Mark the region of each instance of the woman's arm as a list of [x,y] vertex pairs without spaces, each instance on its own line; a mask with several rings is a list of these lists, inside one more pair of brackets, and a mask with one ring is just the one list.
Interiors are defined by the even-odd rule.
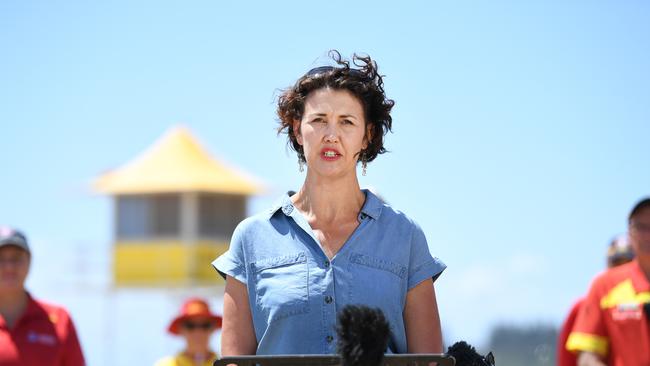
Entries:
[[415,287],[408,291],[404,313],[404,319],[406,331],[407,347],[409,353],[442,353],[443,351],[440,321],[432,278],[428,279],[415,286]]
[[248,299],[248,293],[246,285],[232,277],[227,276],[224,296],[223,315],[223,324],[221,338],[221,356],[255,355],[257,347],[257,343],[253,325],[252,317]]

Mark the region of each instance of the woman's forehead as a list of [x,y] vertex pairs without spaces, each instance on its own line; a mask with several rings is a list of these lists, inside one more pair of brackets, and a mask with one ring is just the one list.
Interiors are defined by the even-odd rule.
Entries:
[[350,92],[346,90],[339,90],[327,88],[321,88],[310,93],[305,102],[305,114],[345,114],[357,117],[361,116],[363,112],[362,106],[359,100]]

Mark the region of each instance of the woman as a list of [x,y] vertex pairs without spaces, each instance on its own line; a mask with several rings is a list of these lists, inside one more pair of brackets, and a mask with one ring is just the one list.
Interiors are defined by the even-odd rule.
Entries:
[[354,68],[334,50],[331,55],[338,66],[313,68],[281,95],[278,102],[279,132],[286,132],[292,147],[297,153],[301,172],[306,164],[306,178],[299,191],[283,195],[270,210],[247,219],[240,223],[233,234],[229,250],[212,263],[226,280],[224,300],[224,327],[222,333],[222,355],[227,356],[254,354],[328,354],[336,352],[336,313],[347,304],[361,304],[381,308],[392,329],[387,351],[398,353],[442,353],[441,333],[433,282],[445,268],[444,264],[431,256],[422,230],[409,218],[384,203],[370,191],[360,189],[356,166],[361,163],[364,174],[368,163],[384,152],[383,137],[391,130],[393,101],[386,98],[376,63],[369,57],[353,56]]
[[186,344],[185,349],[176,355],[162,359],[156,363],[156,366],[211,366],[216,359],[216,354],[210,349],[209,342],[211,336],[217,329],[221,328],[222,318],[217,315],[212,313],[207,302],[199,298],[190,298],[183,305],[179,314],[174,318],[167,329],[170,333],[184,338]]

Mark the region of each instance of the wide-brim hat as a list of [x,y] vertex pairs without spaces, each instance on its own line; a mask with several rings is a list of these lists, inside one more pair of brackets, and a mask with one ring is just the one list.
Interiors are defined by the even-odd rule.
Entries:
[[222,324],[222,317],[216,314],[211,312],[210,308],[207,302],[200,298],[189,298],[182,306],[179,314],[173,319],[168,328],[169,332],[176,335],[180,334],[180,330],[182,323],[193,318],[206,318],[213,322],[215,326],[215,329],[221,328]]

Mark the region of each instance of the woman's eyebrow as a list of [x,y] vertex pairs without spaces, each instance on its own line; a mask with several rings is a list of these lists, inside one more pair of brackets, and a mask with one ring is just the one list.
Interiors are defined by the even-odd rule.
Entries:
[[343,114],[338,117],[343,118],[352,118],[357,119],[359,118],[355,115],[351,114]]

